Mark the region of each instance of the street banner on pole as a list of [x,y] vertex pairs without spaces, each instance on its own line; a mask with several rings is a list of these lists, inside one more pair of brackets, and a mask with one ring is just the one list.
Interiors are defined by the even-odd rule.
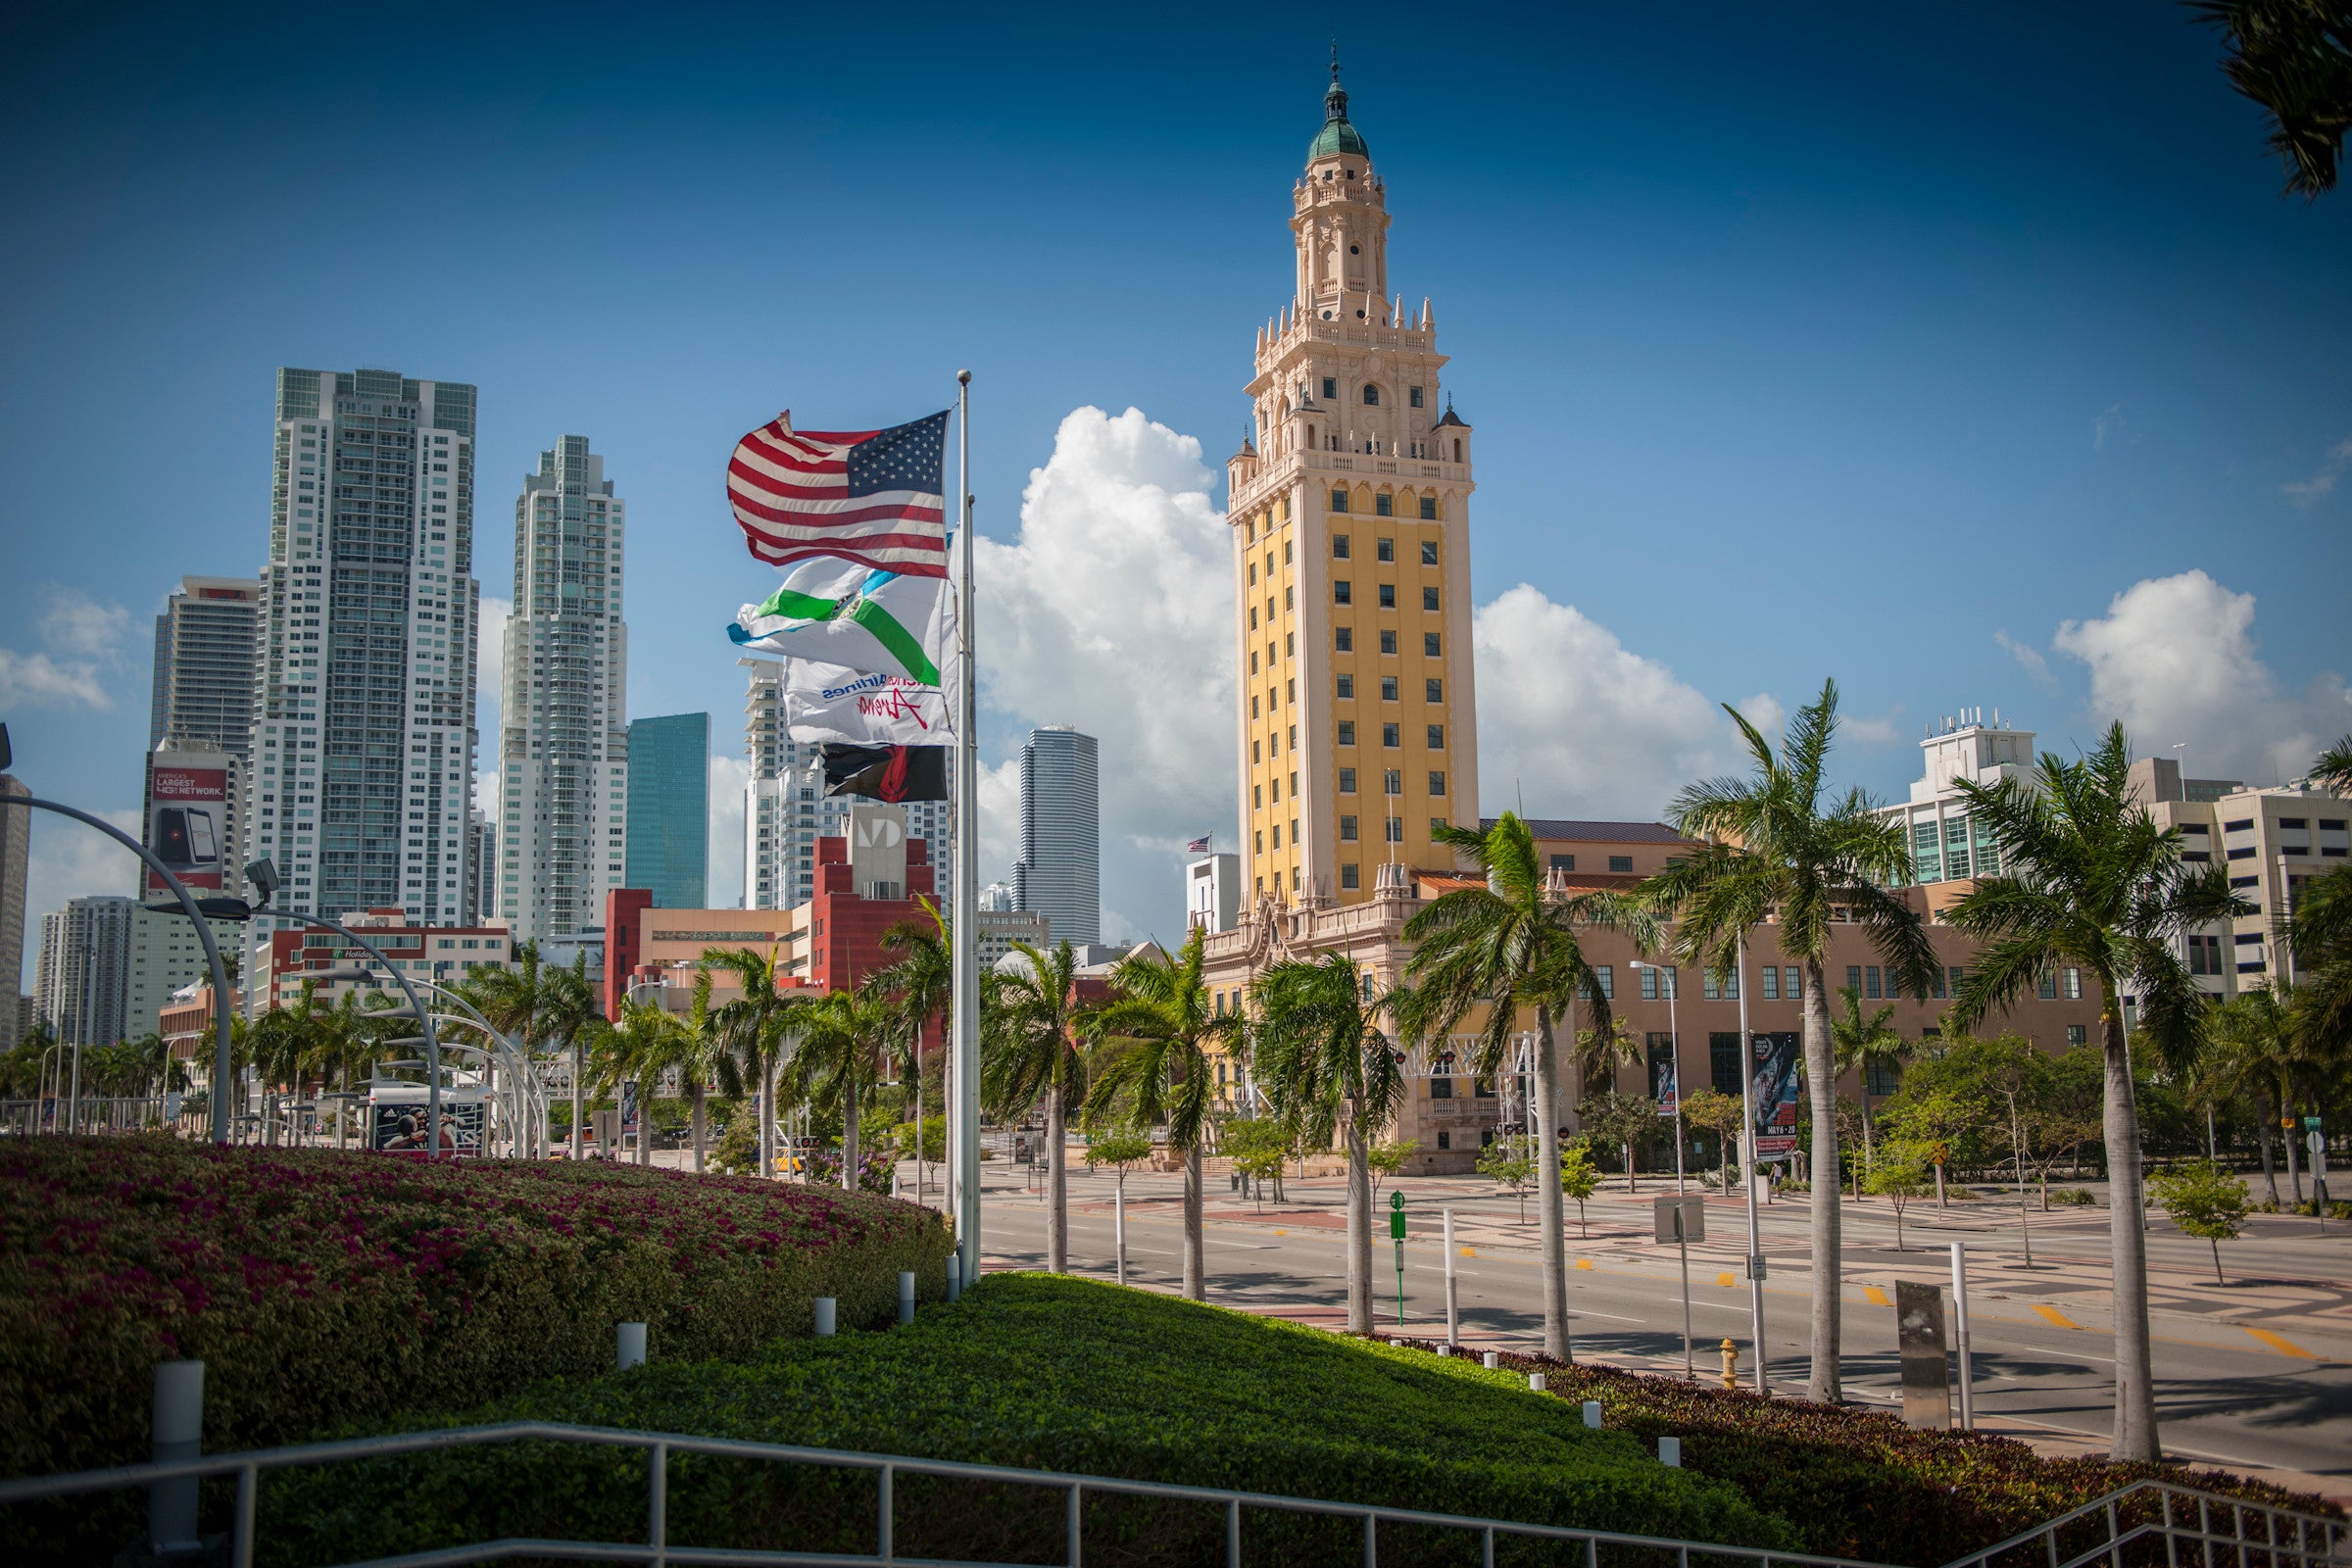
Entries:
[[1758,1032],[1751,1035],[1754,1078],[1755,1146],[1758,1159],[1769,1159],[1789,1154],[1796,1149],[1799,1088],[1800,1035],[1795,1032]]

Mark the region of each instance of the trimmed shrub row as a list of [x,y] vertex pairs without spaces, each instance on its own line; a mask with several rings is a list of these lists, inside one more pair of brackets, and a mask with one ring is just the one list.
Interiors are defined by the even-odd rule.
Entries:
[[[663,1362],[588,1382],[543,1386],[439,1424],[540,1419],[992,1463],[1783,1547],[1798,1535],[1722,1482],[1664,1467],[1631,1435],[1586,1430],[1576,1409],[1528,1395],[1524,1379],[1219,1308],[1066,1277],[994,1274],[956,1306],[926,1310],[909,1330],[777,1343],[750,1364]],[[637,1541],[644,1530],[644,1458],[632,1453],[535,1443],[374,1461],[267,1484],[261,1501],[276,1563],[312,1563],[388,1549],[419,1550],[505,1535]],[[874,1483],[803,1469],[672,1455],[670,1540],[699,1546],[861,1552],[874,1549]],[[910,1555],[1061,1562],[1062,1496],[1054,1491],[901,1483],[898,1548]],[[1101,1498],[1086,1513],[1088,1563],[1191,1564],[1223,1560],[1223,1517],[1214,1507]],[[1362,1562],[1362,1542],[1351,1525],[1254,1511],[1245,1519],[1250,1562]],[[1479,1561],[1476,1538],[1458,1533],[1411,1548],[1384,1534],[1382,1561]],[[1505,1560],[1584,1560],[1581,1549]]]
[[546,1379],[588,1375],[612,1367],[615,1322],[645,1320],[657,1357],[746,1357],[776,1337],[810,1333],[813,1297],[835,1295],[844,1327],[894,1318],[899,1271],[914,1269],[922,1296],[943,1298],[950,1235],[941,1215],[885,1199],[779,1182],[712,1177],[604,1163],[428,1163],[368,1153],[216,1148],[163,1137],[61,1138],[13,1139],[0,1146],[0,1475],[43,1473],[137,1461],[146,1457],[153,1365],[162,1358],[201,1357],[206,1363],[208,1451],[276,1445],[401,1413],[465,1409]]
[[[2343,1511],[2325,1499],[2212,1470],[2085,1459],[2047,1459],[2014,1439],[1973,1432],[1915,1430],[1886,1411],[1821,1405],[1587,1364],[1505,1352],[1500,1365],[1515,1375],[1544,1371],[1547,1394],[1562,1401],[1600,1400],[1605,1427],[1653,1442],[1665,1434],[1682,1438],[1685,1468],[1734,1485],[1757,1506],[1793,1523],[1809,1552],[1898,1564],[1937,1564],[2006,1538],[2138,1480],[2157,1476],[2231,1496],[2340,1517]],[[1438,1359],[1436,1342],[1380,1336],[1390,1344]]]

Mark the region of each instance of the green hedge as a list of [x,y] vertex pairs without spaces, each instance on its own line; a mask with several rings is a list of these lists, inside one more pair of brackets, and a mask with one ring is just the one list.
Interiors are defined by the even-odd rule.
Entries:
[[[1885,1411],[1822,1405],[1580,1363],[1505,1353],[1500,1364],[1513,1373],[1545,1372],[1547,1394],[1563,1401],[1600,1400],[1606,1428],[1642,1437],[1680,1436],[1686,1469],[1731,1483],[1757,1505],[1796,1524],[1806,1551],[1894,1564],[1936,1564],[2006,1538],[2140,1479],[2156,1476],[2240,1497],[2341,1517],[2342,1511],[2326,1500],[2220,1472],[2178,1466],[2041,1457],[2020,1441],[1974,1432],[1915,1430]],[[1441,1364],[1434,1342],[1398,1338],[1390,1342]]]
[[[750,1364],[661,1362],[631,1373],[533,1389],[446,1424],[528,1418],[938,1457],[1788,1547],[1797,1533],[1722,1483],[1658,1465],[1650,1447],[1622,1433],[1587,1431],[1576,1409],[1528,1395],[1525,1379],[1231,1311],[1070,1278],[1000,1274],[953,1307],[926,1310],[910,1330],[778,1343]],[[504,1535],[643,1540],[644,1459],[634,1453],[533,1444],[374,1461],[267,1484],[261,1501],[275,1564],[311,1563],[395,1549],[414,1551]],[[872,1551],[872,1482],[681,1455],[671,1457],[670,1540],[682,1545]],[[898,1545],[907,1554],[1061,1561],[1061,1498],[1054,1493],[902,1484]],[[1169,1564],[1222,1561],[1222,1518],[1214,1508],[1103,1499],[1087,1513],[1086,1561]],[[1246,1520],[1250,1562],[1361,1561],[1361,1539],[1347,1527],[1266,1513]],[[1472,1537],[1410,1544],[1402,1532],[1383,1540],[1383,1562],[1478,1557]]]
[[612,1366],[615,1322],[646,1320],[656,1357],[745,1357],[777,1336],[809,1333],[813,1296],[835,1295],[845,1326],[894,1318],[899,1270],[913,1269],[926,1298],[943,1298],[950,1239],[942,1217],[913,1205],[827,1189],[600,1163],[437,1163],[368,1153],[220,1149],[162,1137],[9,1139],[0,1149],[0,1474],[17,1476],[128,1462],[146,1457],[153,1364],[179,1355],[207,1362],[206,1449],[272,1446],[402,1412],[462,1409],[549,1378],[587,1376]]

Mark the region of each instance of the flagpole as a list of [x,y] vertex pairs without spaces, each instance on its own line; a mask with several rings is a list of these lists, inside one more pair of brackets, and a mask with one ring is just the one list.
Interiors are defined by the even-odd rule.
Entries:
[[959,448],[956,598],[957,677],[956,697],[956,834],[952,921],[952,1052],[956,1188],[954,1207],[962,1285],[967,1289],[977,1281],[980,1266],[979,1054],[977,904],[977,855],[979,836],[976,759],[972,499],[969,484],[968,368],[957,372]]

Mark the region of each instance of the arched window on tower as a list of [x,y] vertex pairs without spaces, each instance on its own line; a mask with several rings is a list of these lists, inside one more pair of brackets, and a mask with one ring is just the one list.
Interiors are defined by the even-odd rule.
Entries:
[[1362,394],[1363,402],[1366,406],[1378,406],[1380,402],[1380,392],[1376,384],[1368,383],[1364,385]]
[[1458,464],[1462,461],[1461,441],[1455,437],[1452,441],[1452,461]]

